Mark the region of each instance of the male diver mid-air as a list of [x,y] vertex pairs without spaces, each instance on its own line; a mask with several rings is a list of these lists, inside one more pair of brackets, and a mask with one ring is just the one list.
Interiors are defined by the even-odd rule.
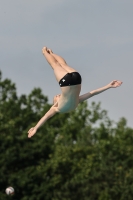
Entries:
[[56,78],[60,86],[61,90],[61,94],[54,96],[53,103],[54,101],[54,103],[47,113],[41,118],[37,124],[28,131],[28,136],[29,138],[33,136],[37,131],[39,127],[43,125],[46,121],[57,113],[62,113],[69,112],[75,109],[78,105],[80,103],[88,99],[93,96],[98,94],[108,89],[113,88],[119,87],[122,83],[122,82],[118,80],[114,80],[110,83],[103,87],[89,92],[80,96],[79,96],[81,89],[81,85],[82,79],[80,74],[74,69],[67,65],[66,61],[61,57],[53,53],[51,49],[49,49],[46,47],[42,48],[42,52],[46,59],[53,69]]

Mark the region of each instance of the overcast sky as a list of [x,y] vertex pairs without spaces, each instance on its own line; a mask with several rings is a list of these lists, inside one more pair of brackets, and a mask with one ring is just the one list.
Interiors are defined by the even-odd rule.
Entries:
[[111,89],[88,100],[88,106],[92,101],[101,102],[101,107],[107,110],[109,117],[117,122],[121,117],[125,117],[128,122],[128,126],[133,127],[133,0],[82,0],[22,0],[1,0],[0,5],[0,69],[2,72],[4,78],[8,78],[12,80],[12,82],[16,83],[18,95],[25,94],[29,94],[34,87],[38,87],[42,89],[44,95],[48,96],[50,104],[54,95],[60,93],[60,87],[56,81],[52,70],[43,56],[41,51],[43,46],[46,46],[52,49],[56,53],[64,57],[68,64],[80,72],[83,80],[81,94],[85,93],[103,86],[116,79],[123,81],[123,85],[120,87],[115,89]]

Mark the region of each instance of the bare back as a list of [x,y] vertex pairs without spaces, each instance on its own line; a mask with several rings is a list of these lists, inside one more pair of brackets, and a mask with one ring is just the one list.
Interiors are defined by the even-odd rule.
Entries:
[[75,85],[71,86],[61,87],[62,93],[59,99],[57,104],[53,106],[56,106],[59,112],[63,113],[68,112],[74,110],[77,106],[79,102],[79,94],[81,90],[81,85]]

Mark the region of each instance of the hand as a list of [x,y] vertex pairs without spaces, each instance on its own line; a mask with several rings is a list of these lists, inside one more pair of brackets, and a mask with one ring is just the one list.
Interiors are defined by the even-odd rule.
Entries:
[[28,132],[28,138],[30,138],[36,133],[37,129],[34,127],[32,127]]
[[119,87],[123,82],[117,80],[113,80],[112,82],[108,84],[109,87],[114,88]]

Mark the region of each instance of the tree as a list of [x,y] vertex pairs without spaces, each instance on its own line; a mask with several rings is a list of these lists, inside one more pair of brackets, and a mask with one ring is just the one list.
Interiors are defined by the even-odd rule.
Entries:
[[87,102],[81,103],[74,112],[63,114],[58,114],[54,117],[48,120],[46,124],[40,128],[34,137],[29,139],[27,136],[27,132],[31,126],[34,126],[39,119],[45,114],[51,105],[48,102],[48,98],[43,95],[40,88],[36,88],[28,95],[17,96],[15,84],[8,79],[2,80],[2,73],[0,73],[0,153],[0,167],[1,171],[0,186],[0,196],[1,200],[9,199],[4,192],[6,187],[10,185],[15,188],[15,195],[10,199],[31,200],[75,200],[79,199],[86,200],[110,200],[114,199],[125,200],[132,200],[133,188],[132,184],[133,180],[133,149],[132,145],[133,141],[133,129],[127,127],[126,119],[122,118],[116,123],[110,120],[107,115],[107,111],[101,109],[101,105],[93,102],[88,109]]

